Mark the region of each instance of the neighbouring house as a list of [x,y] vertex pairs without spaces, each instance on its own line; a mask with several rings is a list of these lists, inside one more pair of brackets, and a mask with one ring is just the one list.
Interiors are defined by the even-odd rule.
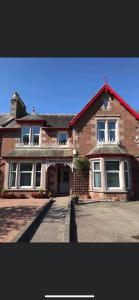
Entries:
[[[25,104],[17,93],[14,93],[11,103],[11,109],[10,113],[0,115],[0,188],[17,193],[23,191],[28,194],[39,189],[49,190],[57,195],[62,194],[77,194],[83,197],[88,194],[95,200],[130,200],[139,198],[139,186],[138,182],[139,174],[139,114],[130,107],[108,84],[105,84],[95,96],[90,101],[77,115],[53,114],[37,114],[34,109],[32,113],[27,113]],[[85,176],[76,167],[76,160],[81,157],[87,158],[90,163],[90,168]]]

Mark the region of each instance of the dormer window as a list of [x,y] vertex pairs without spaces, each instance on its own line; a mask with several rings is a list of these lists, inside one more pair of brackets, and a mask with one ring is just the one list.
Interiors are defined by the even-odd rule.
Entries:
[[39,145],[40,141],[40,127],[38,126],[23,126],[22,129],[22,133],[21,142],[25,145]]
[[61,145],[67,145],[68,135],[68,133],[66,132],[58,132],[58,143]]
[[25,145],[29,145],[30,143],[30,130],[31,128],[27,126],[23,126],[22,129],[22,143]]
[[40,127],[39,126],[36,126],[32,127],[32,141],[33,145],[39,145],[40,130]]

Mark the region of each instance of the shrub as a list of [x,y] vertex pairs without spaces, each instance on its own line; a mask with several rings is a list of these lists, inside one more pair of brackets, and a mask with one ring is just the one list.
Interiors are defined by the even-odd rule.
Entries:
[[22,194],[18,194],[17,197],[19,199],[24,199],[28,198],[25,194],[21,193]]
[[47,192],[47,197],[50,198],[53,196],[53,193],[50,191]]
[[15,199],[18,197],[13,193],[9,193],[5,192],[7,193],[2,193],[1,197],[5,199]]
[[74,200],[75,199],[79,199],[79,196],[77,194],[73,194],[71,198]]
[[86,158],[82,158],[84,157],[80,158],[77,158],[75,162],[76,169],[80,171],[81,172],[83,173],[81,174],[87,175],[90,168],[90,163],[88,159]]
[[46,198],[46,193],[42,192],[34,192],[30,195],[34,198]]

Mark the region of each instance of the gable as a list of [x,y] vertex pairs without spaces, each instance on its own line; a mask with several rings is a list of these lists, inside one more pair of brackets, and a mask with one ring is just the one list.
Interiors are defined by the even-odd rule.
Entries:
[[[103,100],[105,99],[105,95],[108,95],[108,97],[112,98],[110,99],[114,98],[132,115],[138,120],[139,120],[139,114],[132,109],[115,91],[107,84],[105,84],[101,89],[89,102],[75,117],[75,118],[72,119],[69,124],[71,126],[75,125],[77,121],[83,117],[84,113],[88,111],[90,107],[95,105],[97,100],[101,98]],[[101,106],[103,105],[104,108],[105,104],[101,102]]]

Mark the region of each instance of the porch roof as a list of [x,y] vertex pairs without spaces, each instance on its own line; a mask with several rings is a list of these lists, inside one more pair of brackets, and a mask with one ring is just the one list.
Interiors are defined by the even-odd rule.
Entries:
[[128,154],[128,153],[127,149],[123,146],[122,145],[118,145],[106,144],[108,145],[102,144],[104,145],[99,145],[91,150],[88,154],[87,152],[87,156],[98,154]]
[[72,150],[70,149],[15,149],[9,153],[5,155],[3,155],[3,157],[12,158],[21,158],[19,157],[26,158],[30,157],[29,158],[33,157],[37,158],[44,157],[44,158],[51,157],[57,157],[55,158],[62,157],[71,157],[72,155]]

